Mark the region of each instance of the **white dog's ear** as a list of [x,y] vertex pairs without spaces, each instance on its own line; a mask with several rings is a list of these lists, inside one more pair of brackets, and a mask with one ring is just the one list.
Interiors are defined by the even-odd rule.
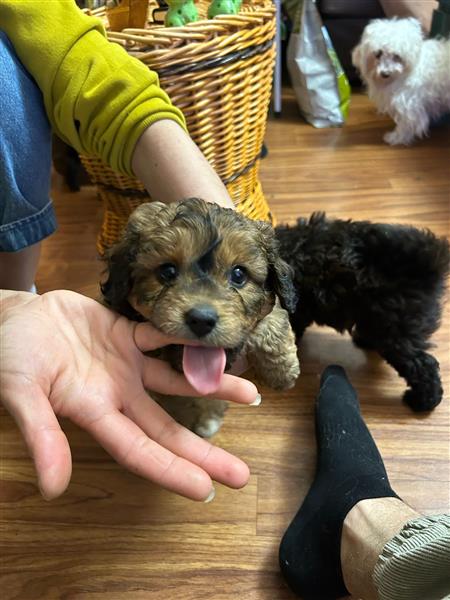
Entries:
[[424,39],[425,35],[424,34],[424,30],[419,20],[413,17],[409,17],[405,20],[406,24],[407,22],[411,28],[411,30],[414,29],[416,34],[419,34],[422,39]]
[[361,45],[358,45],[353,49],[351,57],[352,59],[352,63],[356,68],[360,70],[361,68],[361,58],[362,52]]

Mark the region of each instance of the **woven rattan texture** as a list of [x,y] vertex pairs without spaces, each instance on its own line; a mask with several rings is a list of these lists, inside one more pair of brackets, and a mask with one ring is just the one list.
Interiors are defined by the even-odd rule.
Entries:
[[[224,182],[238,210],[255,219],[272,220],[258,177],[260,154],[264,138],[268,108],[271,94],[274,58],[275,14],[271,0],[244,2],[239,15],[218,16],[213,20],[203,20],[178,28],[168,28],[150,23],[148,29],[126,29],[120,32],[108,31],[109,39],[124,46],[127,51],[159,74],[161,86],[169,95],[173,103],[183,111],[191,136]],[[83,156],[81,160],[98,188],[105,207],[105,218],[98,244],[99,252],[115,242],[132,209],[142,202],[150,200],[137,180],[114,172],[98,159]],[[200,1],[196,3],[201,16],[205,16],[209,2]],[[156,3],[150,1],[148,14],[150,19]],[[106,15],[100,11],[97,15],[104,19],[107,26]]]

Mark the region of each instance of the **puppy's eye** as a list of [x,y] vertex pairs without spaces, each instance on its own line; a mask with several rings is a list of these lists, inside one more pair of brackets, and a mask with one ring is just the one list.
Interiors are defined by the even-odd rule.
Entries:
[[232,284],[236,287],[241,287],[247,282],[248,276],[247,271],[244,266],[235,265],[231,270],[229,279]]
[[382,50],[378,50],[374,55],[376,59],[378,59],[382,57],[383,53],[383,51]]
[[158,277],[162,283],[170,283],[174,281],[178,276],[179,272],[177,266],[172,263],[164,263],[158,267],[157,272]]
[[395,62],[401,63],[402,61],[401,57],[399,55],[395,54],[394,53],[392,57]]

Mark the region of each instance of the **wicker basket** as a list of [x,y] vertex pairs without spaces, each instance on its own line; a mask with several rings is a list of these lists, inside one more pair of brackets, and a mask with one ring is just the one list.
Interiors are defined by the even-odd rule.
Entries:
[[[159,74],[161,87],[168,93],[173,103],[183,111],[191,136],[225,184],[238,210],[252,218],[272,221],[272,216],[264,197],[258,177],[260,159],[271,92],[275,49],[275,10],[271,0],[253,0],[243,4],[239,15],[219,16],[212,20],[205,19],[184,27],[168,28],[150,22],[147,29],[126,29],[120,32],[108,31],[108,39],[123,45],[130,53]],[[116,241],[131,211],[141,203],[150,200],[141,183],[113,171],[98,159],[82,156],[82,161],[98,190],[104,204],[105,216],[98,242],[99,253]],[[196,3],[201,16],[205,16],[209,3],[202,0]],[[152,0],[149,4],[149,18],[157,5]],[[106,14],[97,11],[97,15],[106,19]]]

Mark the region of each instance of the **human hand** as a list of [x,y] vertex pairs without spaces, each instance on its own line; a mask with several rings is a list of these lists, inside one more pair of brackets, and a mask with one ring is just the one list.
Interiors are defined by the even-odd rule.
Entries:
[[[0,332],[2,354],[0,368],[1,379],[0,398],[19,426],[34,461],[41,492],[46,499],[55,498],[65,490],[71,477],[71,455],[67,438],[61,429],[56,416],[66,417],[92,434],[115,459],[131,471],[177,493],[195,500],[206,500],[213,490],[211,478],[235,489],[247,484],[249,474],[248,467],[236,457],[200,438],[174,421],[145,391],[149,388],[162,394],[192,396],[198,395],[183,376],[163,361],[145,356],[142,352],[185,341],[169,338],[146,323],[134,323],[104,307],[96,301],[71,291],[55,291],[39,296],[26,293],[2,292]],[[257,388],[250,382],[226,373],[213,397],[248,404],[257,398]]]

